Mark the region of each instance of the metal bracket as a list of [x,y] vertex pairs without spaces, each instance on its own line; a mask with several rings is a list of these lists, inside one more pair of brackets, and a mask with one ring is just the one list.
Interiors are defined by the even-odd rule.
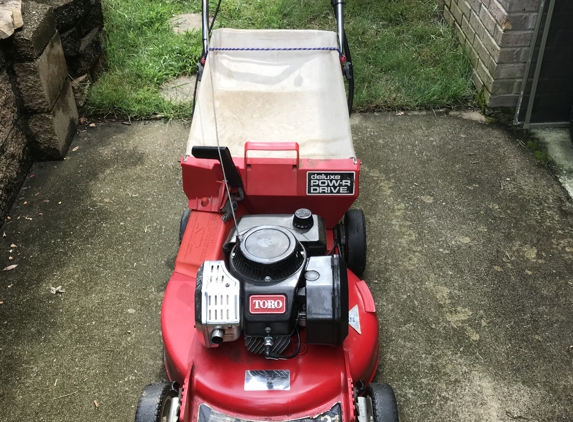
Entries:
[[372,401],[370,397],[366,396],[367,397],[357,397],[357,418],[358,422],[374,422],[373,411]]
[[198,69],[197,74],[197,80],[200,81],[202,80],[202,78],[204,67],[201,62],[198,62],[197,65]]
[[233,215],[233,211],[236,211],[238,207],[238,202],[244,200],[244,192],[243,188],[238,188],[238,195],[234,196],[233,198],[229,198],[225,195],[223,199],[225,205],[221,208],[221,212],[223,212],[222,221],[226,222],[231,219]]

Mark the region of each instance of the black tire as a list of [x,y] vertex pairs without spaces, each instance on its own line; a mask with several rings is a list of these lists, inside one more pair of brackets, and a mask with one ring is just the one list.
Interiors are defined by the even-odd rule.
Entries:
[[366,396],[370,397],[372,401],[373,418],[374,422],[399,422],[399,418],[398,414],[397,405],[393,389],[389,384],[385,383],[377,384],[379,383],[371,383],[366,390]]
[[570,126],[569,128],[571,140],[573,143],[573,106],[571,107],[570,122]]
[[143,390],[139,400],[136,412],[135,422],[164,422],[165,418],[168,416],[172,400],[175,396],[169,384],[163,383],[154,383],[146,386]]
[[366,268],[366,256],[367,250],[365,217],[361,209],[349,209],[344,216],[344,234],[343,257],[349,269],[358,276],[362,276]]
[[180,223],[179,234],[179,244],[181,244],[183,236],[185,232],[188,222],[191,211],[187,208],[183,213],[181,217]]

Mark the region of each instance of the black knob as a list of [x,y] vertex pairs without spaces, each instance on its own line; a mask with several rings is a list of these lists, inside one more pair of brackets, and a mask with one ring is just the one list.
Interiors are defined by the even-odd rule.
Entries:
[[305,208],[301,208],[296,210],[293,217],[293,226],[298,229],[305,230],[312,228],[314,223],[311,211]]

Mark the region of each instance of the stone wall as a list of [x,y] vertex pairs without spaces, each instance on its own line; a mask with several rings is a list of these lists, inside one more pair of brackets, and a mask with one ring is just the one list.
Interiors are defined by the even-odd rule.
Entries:
[[17,106],[17,100],[13,91],[8,70],[8,61],[3,46],[3,41],[0,45],[0,226],[2,225],[9,209],[15,199],[19,189],[32,163],[32,156],[23,129],[23,122]]
[[63,159],[76,132],[78,121],[78,107],[82,107],[85,101],[86,89],[101,71],[105,62],[102,39],[103,19],[100,0],[42,0],[43,4],[25,1],[22,6],[23,27],[8,38],[0,41],[0,226],[2,226],[8,211],[33,161]]
[[516,108],[524,77],[541,0],[442,0],[444,4],[444,18],[453,28],[463,48],[469,56],[473,69],[473,80],[477,89],[483,93],[485,105],[492,108],[505,107]]
[[59,33],[70,77],[73,79],[72,84],[78,107],[83,107],[86,99],[87,89],[95,80],[106,64],[102,38],[104,21],[101,0],[36,0],[52,6],[54,11],[56,27]]

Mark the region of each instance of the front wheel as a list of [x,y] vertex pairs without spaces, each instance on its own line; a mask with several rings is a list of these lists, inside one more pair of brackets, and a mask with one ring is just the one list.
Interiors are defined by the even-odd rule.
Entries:
[[136,412],[135,422],[176,422],[178,419],[177,414],[179,410],[175,408],[179,406],[177,395],[173,390],[169,384],[163,383],[154,383],[146,386],[143,390],[139,400]]
[[394,392],[391,386],[386,383],[371,383],[366,390],[366,397],[371,399],[372,405],[373,418],[374,422],[399,422],[397,406]]

